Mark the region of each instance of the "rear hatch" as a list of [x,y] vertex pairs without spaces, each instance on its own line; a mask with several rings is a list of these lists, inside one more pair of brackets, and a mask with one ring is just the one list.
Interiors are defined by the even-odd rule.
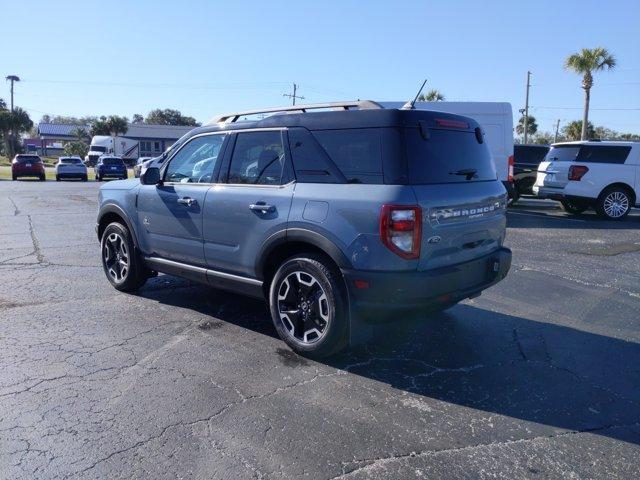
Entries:
[[404,129],[404,133],[409,179],[422,211],[422,235],[421,252],[418,269],[426,270],[469,261],[491,253],[501,246],[504,237],[505,225],[506,192],[502,183],[498,181],[494,165],[482,131],[476,122],[469,118],[445,114],[429,112],[413,127],[410,122]]
[[536,186],[543,187],[560,188],[564,188],[568,182],[568,175],[571,164],[578,156],[580,149],[580,145],[572,144],[565,144],[563,145],[555,145],[550,149],[544,161],[539,164],[536,182]]

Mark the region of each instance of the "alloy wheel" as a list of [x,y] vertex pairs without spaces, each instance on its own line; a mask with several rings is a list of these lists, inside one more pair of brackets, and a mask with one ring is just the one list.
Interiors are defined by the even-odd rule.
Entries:
[[294,271],[283,279],[278,289],[278,313],[288,335],[300,343],[311,344],[320,340],[327,333],[330,320],[329,305],[327,295],[320,283],[313,275],[303,271]]
[[129,271],[130,261],[128,247],[124,238],[119,233],[110,233],[107,238],[104,244],[103,251],[104,260],[107,272],[114,282],[119,283],[125,280]]
[[628,196],[624,193],[619,191],[613,191],[606,196],[603,203],[603,208],[606,215],[612,218],[619,218],[625,215],[629,208],[629,200]]

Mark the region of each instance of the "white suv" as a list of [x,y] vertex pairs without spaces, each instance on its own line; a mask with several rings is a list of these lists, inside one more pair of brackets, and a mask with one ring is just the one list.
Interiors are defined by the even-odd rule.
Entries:
[[640,189],[640,143],[619,141],[580,141],[553,144],[544,161],[539,165],[533,193],[539,197],[559,200],[567,212],[578,215],[592,206],[600,216],[608,219],[617,220],[624,218],[633,206],[637,206]]

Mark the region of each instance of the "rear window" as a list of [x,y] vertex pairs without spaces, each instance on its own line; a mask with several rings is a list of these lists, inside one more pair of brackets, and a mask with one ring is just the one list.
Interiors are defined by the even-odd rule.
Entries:
[[20,163],[34,163],[41,162],[41,160],[39,156],[35,155],[17,155],[17,161]]
[[314,131],[313,135],[329,157],[346,178],[347,182],[352,183],[379,184],[385,183],[382,166],[382,153],[381,128],[361,128],[359,129],[347,129]]
[[60,161],[61,163],[68,164],[78,164],[82,163],[80,159],[76,158],[61,158]]
[[530,164],[535,164],[537,165],[544,160],[549,150],[549,147],[537,147],[521,145],[515,145],[514,148],[514,159],[515,163]]
[[105,158],[101,160],[104,165],[123,165],[123,161],[122,159],[114,158]]
[[473,181],[488,181],[497,179],[495,167],[486,143],[479,143],[474,132],[444,129],[429,129],[429,138],[424,140],[418,127],[410,127],[405,129],[405,141],[409,172],[409,179],[411,184],[432,184],[453,183]]
[[546,158],[547,161],[574,161],[584,163],[600,163],[621,164],[625,162],[631,149],[631,146],[589,145],[559,145],[551,148]]

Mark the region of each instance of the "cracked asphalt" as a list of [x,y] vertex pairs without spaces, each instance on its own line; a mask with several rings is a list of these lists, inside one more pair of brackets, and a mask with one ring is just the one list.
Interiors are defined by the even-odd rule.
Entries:
[[513,268],[507,279],[478,298],[431,317],[401,318],[379,329],[370,344],[320,363],[292,354],[276,336],[265,304],[167,276],[154,278],[136,295],[122,294],[110,287],[99,264],[99,250],[94,231],[97,183],[0,182],[0,478],[128,478],[267,479],[474,478],[640,478],[640,215],[635,213],[622,223],[602,222],[592,214],[569,218],[552,202],[525,200],[509,213],[508,245],[514,250]]

